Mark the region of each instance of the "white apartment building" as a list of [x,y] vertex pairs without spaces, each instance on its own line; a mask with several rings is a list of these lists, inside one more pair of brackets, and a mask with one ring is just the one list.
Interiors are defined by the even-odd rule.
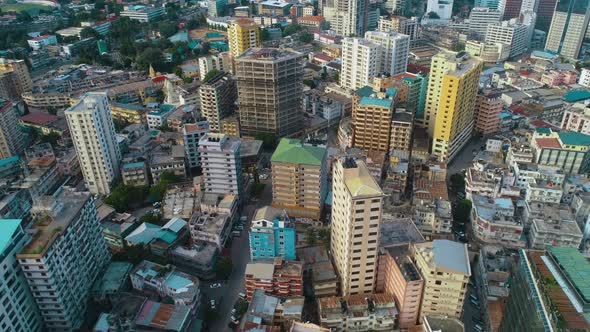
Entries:
[[224,134],[208,133],[201,137],[198,148],[201,165],[204,178],[204,192],[208,193],[229,194],[237,195],[239,200],[242,198],[242,179],[242,171],[240,155],[241,140],[232,138]]
[[469,17],[469,23],[468,28],[469,34],[473,36],[478,39],[482,39],[486,37],[487,28],[489,24],[499,23],[501,20],[502,14],[500,11],[489,8],[481,7],[476,7],[471,10]]
[[377,43],[361,38],[345,38],[342,42],[342,68],[340,78],[340,86],[345,89],[356,90],[368,85],[372,82],[373,77],[377,76],[381,68],[381,48]]
[[16,256],[31,239],[30,235],[23,230],[22,219],[2,219],[0,222],[0,232],[4,235],[0,241],[0,272],[3,277],[0,281],[0,325],[3,331],[25,331],[36,332],[41,331],[42,327],[41,317],[23,272],[17,262]]
[[209,132],[209,121],[200,121],[200,122],[188,124],[184,124],[183,129],[183,139],[185,150],[185,154],[187,159],[189,163],[189,167],[192,168],[200,166],[198,147],[199,140],[207,133]]
[[441,20],[447,20],[451,19],[452,13],[453,4],[454,0],[428,0],[426,13],[434,12],[438,15]]
[[586,68],[582,68],[581,71],[578,81],[578,85],[579,84],[586,87],[590,87],[590,69]]
[[333,167],[333,195],[331,238],[331,250],[333,255],[335,267],[341,279],[342,296],[371,293],[375,287],[380,226],[382,215],[382,202],[385,195],[370,173],[365,163],[346,158],[335,161]]
[[94,282],[109,262],[110,256],[100,225],[94,200],[88,192],[76,192],[71,188],[62,188],[60,193],[44,197],[32,208],[33,218],[42,223],[36,223],[31,227],[36,232],[34,237],[20,252],[17,257],[40,311],[47,331],[58,332],[79,330],[85,320],[89,294]]
[[222,52],[220,53],[204,57],[200,57],[198,60],[200,80],[203,81],[208,72],[215,69],[221,71],[230,73],[231,67],[230,52]]
[[381,46],[381,66],[380,73],[388,73],[393,76],[407,72],[407,66],[409,54],[410,41],[410,37],[404,34],[398,33],[392,31],[388,32],[378,31],[368,31],[365,35],[365,39],[372,41]]
[[509,56],[514,57],[518,56],[526,52],[528,45],[527,39],[528,33],[528,26],[521,24],[515,19],[507,21],[502,21],[501,23],[489,24],[486,31],[485,42],[490,43],[504,43],[510,45],[510,51]]
[[71,107],[65,111],[65,115],[84,178],[90,192],[94,194],[106,195],[110,193],[111,187],[119,177],[121,154],[117,141],[108,97],[106,92],[88,92]]
[[143,23],[147,23],[156,20],[165,15],[165,11],[163,7],[153,7],[141,5],[129,5],[124,7],[124,10],[120,14],[121,17],[129,17],[131,20],[135,20]]
[[342,36],[363,36],[366,31],[367,31],[369,11],[369,1],[363,0],[335,0],[328,6],[323,6],[322,11],[327,18],[333,30],[338,34]]
[[168,117],[177,109],[173,105],[167,104],[161,104],[159,108],[152,111],[148,113],[146,117],[149,129],[157,129],[161,127],[167,123]]

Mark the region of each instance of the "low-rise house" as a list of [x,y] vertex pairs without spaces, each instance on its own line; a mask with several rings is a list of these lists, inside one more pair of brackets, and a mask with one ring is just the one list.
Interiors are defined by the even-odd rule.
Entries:
[[292,260],[296,259],[295,246],[295,227],[284,210],[278,209],[270,206],[266,206],[257,210],[253,218],[249,234],[250,246],[250,255],[252,260],[282,257],[288,260]]
[[131,246],[138,245],[143,245],[148,246],[153,253],[162,256],[166,256],[172,248],[184,240],[185,240],[188,235],[188,231],[187,222],[179,218],[173,218],[162,227],[148,223],[144,223],[139,226],[125,238],[126,244]]
[[557,203],[527,202],[524,209],[523,218],[526,225],[530,227],[529,238],[529,244],[532,249],[543,249],[547,246],[573,247],[578,248],[582,241],[583,236],[581,231],[569,206]]
[[513,202],[508,198],[491,198],[477,195],[472,197],[473,206],[471,216],[474,233],[479,240],[491,244],[501,244],[510,248],[522,248],[526,245],[523,232],[523,225],[515,216],[515,208]]
[[334,267],[325,247],[321,246],[315,247],[307,247],[297,249],[297,254],[299,258],[303,260],[305,264],[304,266],[306,271],[311,272],[311,278],[314,290],[314,296],[317,297],[336,296],[338,293],[338,286],[339,280],[334,268]]
[[248,300],[251,300],[255,289],[264,289],[267,294],[283,297],[303,296],[303,263],[294,261],[287,261],[282,258],[276,258],[265,262],[261,261],[247,264],[246,269],[246,288]]
[[149,164],[149,168],[153,183],[158,183],[160,180],[160,176],[165,172],[172,173],[182,178],[186,178],[185,152],[183,146],[163,144],[151,152],[151,158]]
[[352,295],[343,298],[333,297],[320,298],[319,304],[320,323],[322,327],[330,329],[335,332],[348,331],[393,331],[397,317],[397,311],[393,295],[383,293],[381,294],[366,294]]
[[123,181],[124,184],[134,186],[147,186],[149,183],[149,178],[146,163],[142,161],[138,162],[130,163],[123,164],[121,172]]

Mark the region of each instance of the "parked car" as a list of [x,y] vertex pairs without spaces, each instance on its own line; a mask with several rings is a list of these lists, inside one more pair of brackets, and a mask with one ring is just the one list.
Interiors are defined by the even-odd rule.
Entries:
[[211,301],[210,299],[210,305],[211,309],[216,309],[216,302],[213,298]]
[[214,283],[210,285],[210,288],[214,289],[222,287],[221,286],[221,284],[219,283]]
[[235,237],[239,237],[241,236],[241,232],[236,230],[235,229],[232,233],[232,236]]
[[246,293],[242,292],[241,291],[238,295],[238,297],[242,299],[246,299]]
[[478,299],[476,295],[472,294],[470,294],[470,299],[474,301],[478,301]]
[[246,223],[248,219],[247,216],[241,216],[239,220],[241,223]]

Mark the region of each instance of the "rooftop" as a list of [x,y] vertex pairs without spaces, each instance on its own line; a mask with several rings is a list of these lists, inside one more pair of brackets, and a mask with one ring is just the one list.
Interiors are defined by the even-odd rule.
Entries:
[[[590,146],[590,135],[582,134],[584,133],[572,132],[559,132],[559,136],[563,144],[567,145],[586,146]],[[539,140],[538,138],[537,141]]]
[[441,270],[446,272],[466,275],[470,276],[471,272],[467,250],[467,244],[456,242],[444,239],[436,239],[435,241],[415,244],[416,249],[427,262],[433,270]]
[[95,282],[92,288],[92,293],[99,294],[109,294],[118,291],[126,281],[133,266],[131,263],[123,262],[118,262],[112,261],[107,267],[107,268]]
[[380,187],[371,174],[365,163],[362,161],[353,161],[350,159],[346,159],[342,161],[344,166],[343,175],[345,185],[350,193],[353,197],[372,196],[383,196],[384,194]]
[[568,92],[563,95],[563,99],[567,101],[568,102],[576,102],[585,100],[590,99],[590,91],[586,90],[573,90]]
[[271,162],[279,162],[295,164],[300,164],[318,166],[322,166],[325,160],[326,154],[326,148],[303,143],[301,140],[294,139],[282,138],[271,158]]
[[302,54],[293,50],[289,49],[263,48],[251,48],[237,58],[237,61],[252,60],[262,61],[267,62],[289,60],[287,59],[298,58],[302,56]]
[[45,196],[32,208],[35,216],[34,225],[30,228],[35,232],[31,240],[27,246],[23,248],[20,255],[43,256],[49,245],[78,217],[78,213],[90,198],[90,193],[86,192],[77,192],[67,189],[61,189],[52,196]]
[[367,97],[362,97],[360,101],[359,105],[371,106],[375,106],[387,108],[391,108],[393,104],[393,100],[388,98]]
[[577,250],[577,248],[569,247],[560,247],[548,246],[547,251],[558,264],[568,278],[575,287],[576,291],[580,293],[586,302],[590,302],[590,261]]
[[396,246],[401,244],[416,243],[420,243],[426,241],[414,223],[411,218],[394,218],[384,214],[380,227],[379,247],[385,247]]
[[135,322],[139,326],[144,326],[159,330],[174,331],[182,331],[186,323],[189,319],[190,307],[188,306],[165,304],[148,300],[143,306]]

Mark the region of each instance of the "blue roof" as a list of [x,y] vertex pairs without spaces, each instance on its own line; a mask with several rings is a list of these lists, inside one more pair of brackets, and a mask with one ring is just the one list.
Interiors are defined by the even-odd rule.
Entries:
[[8,247],[12,240],[12,237],[19,228],[23,219],[0,219],[0,253],[3,253],[6,248]]
[[561,140],[565,145],[586,146],[590,146],[590,135],[588,135],[576,132],[559,132],[559,136]]
[[11,157],[0,159],[0,167],[9,165],[14,163],[18,163],[19,159],[19,157],[17,156],[13,156]]
[[168,274],[168,276],[164,282],[164,284],[169,287],[168,288],[176,290],[187,287],[193,285],[193,281],[184,277],[182,275],[173,272]]
[[549,59],[553,59],[557,57],[557,55],[549,52],[547,52],[536,50],[538,51],[533,51],[531,55],[537,57]]
[[94,327],[94,330],[92,331],[101,332],[108,332],[109,330],[109,325],[108,320],[109,314],[105,313],[101,313],[97,322]]
[[500,114],[500,118],[503,119],[511,116],[512,115],[508,112],[501,112]]
[[386,91],[386,95],[389,97],[395,97],[397,94],[397,89],[395,88],[387,88]]
[[365,86],[361,88],[360,88],[355,91],[355,93],[361,97],[368,97],[375,92],[373,90],[371,86]]
[[174,218],[173,218],[162,227],[163,229],[167,229],[175,233],[178,233],[186,224],[187,226],[187,222],[180,218],[176,217]]
[[568,102],[574,102],[586,100],[586,99],[590,99],[590,91],[586,90],[572,90],[563,95],[563,99],[567,101]]
[[134,163],[128,163],[123,165],[123,168],[126,169],[132,168],[143,167],[145,164],[145,162],[136,162]]
[[160,233],[160,226],[149,223],[143,223],[141,225],[125,238],[125,240],[130,242],[135,243],[149,244],[156,236],[159,231]]
[[371,97],[363,97],[360,102],[359,104],[362,105],[376,106],[389,108],[392,107],[392,100],[390,99],[383,99]]
[[169,41],[174,43],[179,42],[187,42],[189,41],[188,32],[186,31],[180,31],[176,33],[168,38]]

